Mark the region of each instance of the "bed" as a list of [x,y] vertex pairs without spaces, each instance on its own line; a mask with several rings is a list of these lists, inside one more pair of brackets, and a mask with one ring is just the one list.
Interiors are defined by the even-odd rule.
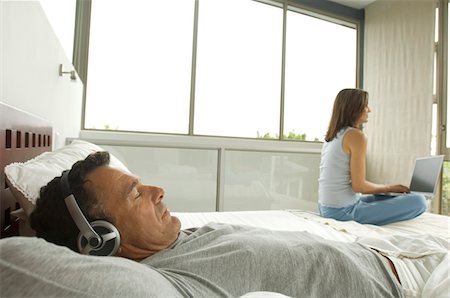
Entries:
[[[181,297],[180,293],[157,271],[136,262],[124,258],[84,256],[35,237],[27,224],[27,218],[31,211],[40,187],[76,161],[90,153],[103,149],[96,145],[79,139],[66,146],[52,150],[52,128],[49,122],[33,115],[0,103],[0,157],[1,198],[0,283],[0,296],[5,297],[25,297],[61,295],[65,296],[158,297]],[[364,225],[353,222],[341,222],[321,217],[316,213],[299,210],[268,210],[261,211],[217,212],[171,212],[181,220],[182,229],[201,226],[210,222],[216,222],[252,226],[278,231],[307,231],[327,239],[345,242],[358,242],[382,251],[400,263],[394,263],[402,273],[405,286],[411,284],[416,289],[404,291],[406,297],[450,297],[450,262],[449,258],[450,240],[450,218],[427,212],[415,219],[382,226]],[[425,274],[418,274],[401,262],[420,261]],[[247,293],[244,297],[286,297],[280,293],[260,292]],[[114,166],[126,171],[126,166],[113,156],[111,162]]]

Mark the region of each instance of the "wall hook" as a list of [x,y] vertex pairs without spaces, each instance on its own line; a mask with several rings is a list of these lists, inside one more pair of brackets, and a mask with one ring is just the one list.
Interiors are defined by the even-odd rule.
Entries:
[[70,74],[70,78],[72,81],[76,81],[76,74],[75,70],[67,71],[63,71],[63,64],[60,64],[59,67],[59,76],[62,76],[66,74]]

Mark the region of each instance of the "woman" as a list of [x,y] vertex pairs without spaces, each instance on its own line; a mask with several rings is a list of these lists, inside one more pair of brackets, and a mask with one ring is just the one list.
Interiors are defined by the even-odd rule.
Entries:
[[[426,201],[424,195],[414,194],[409,194],[409,188],[399,184],[377,184],[366,180],[366,172],[365,165],[366,161],[367,139],[361,128],[368,120],[368,114],[371,110],[368,105],[368,92],[357,89],[343,89],[337,95],[334,103],[333,110],[321,155],[319,185],[319,209],[322,216],[344,221],[353,220],[362,223],[381,225],[416,217],[426,210]],[[378,194],[387,192],[398,192],[406,194],[394,197]]]

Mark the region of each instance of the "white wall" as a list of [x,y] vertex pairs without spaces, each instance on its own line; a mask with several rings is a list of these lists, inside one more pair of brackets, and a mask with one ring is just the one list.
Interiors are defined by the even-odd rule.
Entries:
[[78,137],[81,126],[82,96],[83,85],[79,78],[75,81],[71,81],[69,76],[59,76],[59,65],[63,63],[65,70],[72,70],[73,66],[67,57],[58,39],[54,33],[38,1],[2,1],[0,3],[0,18],[1,22],[0,33],[0,101],[34,114],[52,122],[54,129],[53,146],[57,148],[64,144],[66,137]]
[[432,113],[433,99],[433,65],[434,43],[434,13],[436,5],[435,0],[421,0],[419,1],[377,1],[368,6],[365,10],[365,25],[364,44],[365,48],[364,59],[364,87],[369,93],[369,105],[372,111],[369,116],[369,121],[365,129],[369,138],[368,151],[368,178],[372,181],[382,183],[400,183],[409,185],[415,157],[429,155],[431,150]]

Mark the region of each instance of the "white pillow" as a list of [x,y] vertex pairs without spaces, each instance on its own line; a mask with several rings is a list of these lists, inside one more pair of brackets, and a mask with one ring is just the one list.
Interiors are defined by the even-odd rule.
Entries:
[[[87,141],[75,140],[72,143],[56,150],[51,152],[46,152],[29,161],[23,162],[13,163],[5,167],[5,172],[9,186],[11,187],[11,191],[16,199],[21,205],[27,215],[29,215],[34,207],[36,200],[39,196],[40,188],[48,183],[55,177],[60,176],[63,171],[71,168],[74,163],[85,158],[91,153],[105,150],[98,146]],[[110,154],[110,166],[129,172],[126,166],[118,159],[114,156]],[[19,197],[23,194],[23,198]]]

